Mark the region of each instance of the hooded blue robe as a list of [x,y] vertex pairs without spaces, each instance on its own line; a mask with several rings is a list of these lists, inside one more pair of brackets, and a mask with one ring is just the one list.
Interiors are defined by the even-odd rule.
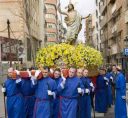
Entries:
[[20,83],[18,83],[18,86],[24,98],[25,106],[25,117],[28,118],[32,118],[33,117],[33,113],[35,101],[35,90],[32,86],[32,81],[31,83],[30,77],[25,79],[22,79]]
[[[59,94],[60,93],[56,92],[56,98],[53,103],[53,118],[59,118]],[[56,83],[57,87],[58,86],[60,81],[61,81],[61,78],[58,78],[54,79]]]
[[57,88],[56,83],[53,79],[50,78],[50,77],[47,77],[43,78],[39,80],[38,79],[36,83],[35,81],[34,89],[35,87],[35,92],[36,100],[34,110],[34,118],[51,118],[53,115],[53,98],[52,96],[48,96],[48,92],[46,91],[51,90],[52,92],[56,92],[56,86]]
[[[91,118],[91,100],[90,93],[89,94],[85,93],[83,97],[82,95],[80,98],[80,109],[79,118]],[[91,93],[91,89],[92,89],[90,85],[91,81],[88,77],[82,77],[81,79],[83,84],[85,88],[85,89],[89,89],[89,90]]]
[[100,113],[105,113],[107,110],[107,85],[105,80],[104,79],[105,75],[103,76],[104,75],[99,75],[97,78],[96,82],[95,97],[95,110]]
[[127,118],[126,101],[126,99],[122,99],[122,96],[126,96],[126,82],[125,78],[123,74],[119,72],[117,75],[115,83],[116,92],[115,107],[115,118]]
[[77,88],[81,88],[84,89],[84,87],[81,80],[80,79],[76,77],[71,77],[73,78],[68,77],[66,80],[66,82],[63,89],[61,86],[61,84],[58,85],[57,91],[59,92],[60,96],[60,108],[59,106],[60,112],[60,118],[77,118],[78,101],[79,94]]
[[8,118],[25,118],[24,111],[24,99],[21,93],[20,92],[20,91],[17,87],[16,80],[13,79],[8,77],[6,81],[5,82],[6,93],[7,97],[6,102],[7,106],[7,110]]

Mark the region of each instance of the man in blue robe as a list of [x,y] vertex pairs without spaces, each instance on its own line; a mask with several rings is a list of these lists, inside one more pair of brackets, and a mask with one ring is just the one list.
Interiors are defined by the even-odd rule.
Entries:
[[24,113],[24,99],[21,93],[20,92],[20,91],[17,87],[17,81],[16,79],[12,79],[12,74],[14,70],[12,69],[14,68],[9,68],[8,71],[8,76],[6,81],[5,82],[5,88],[2,88],[2,90],[6,90],[2,92],[6,92],[7,100],[6,98],[7,110],[8,118],[25,118]]
[[69,78],[68,76],[65,80],[62,75],[62,79],[60,83],[61,84],[59,84],[57,89],[60,95],[60,118],[77,118],[77,113],[78,103],[78,99],[79,95],[83,93],[84,85],[83,87],[82,81],[78,78],[77,78],[75,74],[76,74],[76,69],[73,67],[72,66],[69,70]]
[[38,74],[38,70],[35,74],[35,77],[31,77],[33,85],[35,89],[35,93],[36,99],[34,110],[34,118],[51,118],[53,115],[53,98],[55,98],[56,86],[57,88],[56,83],[56,82],[48,76],[49,74],[49,68],[47,67],[43,67],[42,74],[43,74],[43,78],[39,80],[36,79],[37,77],[40,72],[40,70]]
[[107,111],[107,93],[108,79],[106,77],[106,69],[104,68],[100,68],[100,74],[97,78],[96,82],[95,97],[95,110],[100,113],[106,113]]
[[115,118],[127,118],[126,102],[126,82],[125,78],[123,74],[117,70],[117,74],[115,82],[116,95],[115,102]]
[[107,91],[107,95],[108,107],[112,107],[111,106],[113,103],[112,88],[112,85],[113,77],[112,77],[110,72],[108,72],[107,71],[106,76],[109,81],[108,82]]
[[[78,105],[77,114],[77,118],[80,118],[81,114],[81,107],[80,109],[81,105],[80,107],[81,100],[81,96],[79,96],[78,99]],[[83,70],[84,69],[80,68],[78,69],[77,70],[77,76],[80,80],[83,76]]]
[[85,89],[85,94],[84,95],[80,97],[80,117],[78,118],[91,118],[91,98],[90,93],[92,92],[92,88],[94,91],[94,87],[93,84],[89,78],[88,77],[88,70],[86,69],[84,69],[83,73],[83,77],[81,79],[85,88],[84,91]]
[[[31,79],[30,80],[31,76],[31,72],[29,71],[27,71],[29,75],[30,76],[26,78],[22,78],[18,81],[17,85],[21,92],[24,98],[25,112],[25,118],[33,118],[33,113],[35,101],[35,90],[32,86]],[[19,73],[18,70],[17,73]]]
[[[53,103],[53,118],[59,118],[59,93],[56,92],[56,98]],[[59,69],[55,69],[54,72],[54,78],[53,79],[55,80],[57,87],[61,79],[61,70]]]
[[117,73],[116,65],[113,65],[112,68],[112,72],[109,74],[111,74],[112,82],[112,91],[113,101],[113,105],[115,102],[115,84]]

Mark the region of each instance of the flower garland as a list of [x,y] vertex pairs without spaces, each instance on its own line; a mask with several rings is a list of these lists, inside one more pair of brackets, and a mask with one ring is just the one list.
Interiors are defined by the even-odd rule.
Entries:
[[59,44],[57,44],[50,46],[48,46],[39,50],[37,54],[36,63],[39,64],[47,65],[47,66],[51,67],[55,66],[60,67],[62,63],[67,64],[65,65],[70,66],[72,65],[78,67],[87,67],[98,66],[102,65],[103,59],[101,53],[93,48],[89,47],[90,46],[86,46],[83,44],[79,44],[75,46],[63,43]]

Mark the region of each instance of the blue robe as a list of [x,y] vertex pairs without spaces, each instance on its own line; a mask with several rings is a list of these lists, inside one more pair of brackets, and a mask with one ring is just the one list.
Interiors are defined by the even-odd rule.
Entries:
[[108,106],[111,106],[113,103],[112,88],[112,83],[111,78],[110,80],[111,74],[109,73],[107,73],[106,76],[108,79],[109,80],[107,88],[107,96]]
[[79,95],[77,89],[78,88],[80,87],[84,89],[84,87],[81,80],[76,77],[69,78],[69,76],[66,80],[66,81],[64,89],[60,86],[60,83],[58,86],[57,91],[59,92],[60,96],[60,108],[59,106],[60,110],[60,118],[77,118],[78,99]]
[[33,113],[35,101],[35,90],[32,86],[32,82],[31,82],[30,78],[26,79],[22,79],[22,80],[18,85],[19,88],[21,92],[24,97],[25,107],[25,117],[28,118],[32,118],[33,117]]
[[6,82],[5,80],[5,84],[7,99],[6,101],[7,107],[8,118],[25,118],[24,113],[24,99],[21,93],[20,94],[20,90],[18,89],[16,84],[16,80],[10,79],[12,78],[7,78]]
[[105,113],[107,110],[107,93],[106,95],[107,91],[107,87],[105,79],[104,81],[104,76],[103,75],[99,75],[97,78],[96,83],[95,98],[95,110],[100,113]]
[[34,88],[35,88],[35,92],[36,100],[34,110],[34,118],[51,118],[52,115],[53,117],[53,97],[48,96],[47,90],[48,92],[49,88],[53,93],[53,91],[56,92],[56,88],[57,88],[55,81],[49,77],[44,77],[46,78],[42,78],[42,79],[37,81],[37,83]]
[[[59,118],[59,93],[57,91],[56,95],[57,93],[56,98],[53,103],[53,118]],[[57,87],[59,83],[61,78],[57,78],[55,79],[54,79],[56,83]]]
[[115,84],[116,92],[115,107],[115,118],[127,118],[126,102],[126,100],[122,99],[122,96],[126,96],[126,81],[124,75],[122,73],[118,73],[117,76],[115,83],[116,85]]
[[[80,109],[79,118],[91,118],[91,99],[90,94],[85,93],[84,96],[81,96],[80,99],[79,103],[80,101]],[[84,77],[80,79],[82,80],[82,81],[85,88],[85,89],[89,89],[91,93],[91,85],[90,87],[91,80],[89,78],[85,77]]]

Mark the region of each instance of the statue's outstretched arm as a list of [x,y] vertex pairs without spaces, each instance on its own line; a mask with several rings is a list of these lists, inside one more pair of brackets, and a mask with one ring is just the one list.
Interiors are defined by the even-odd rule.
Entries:
[[80,18],[83,20],[87,18],[85,17]]
[[59,13],[64,15],[68,16],[68,14],[60,9],[60,5],[59,3],[58,8]]

